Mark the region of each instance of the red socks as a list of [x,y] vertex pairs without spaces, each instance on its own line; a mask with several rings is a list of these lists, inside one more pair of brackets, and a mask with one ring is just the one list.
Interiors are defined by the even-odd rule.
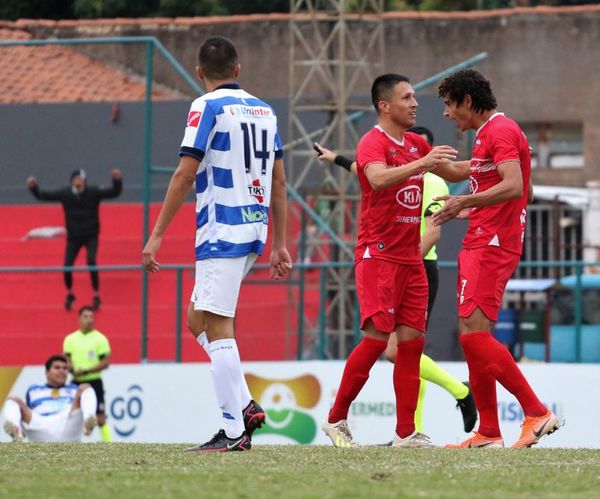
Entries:
[[483,335],[490,335],[486,332],[468,333],[460,335],[460,342],[465,355],[469,370],[469,380],[471,389],[480,418],[478,433],[491,438],[501,437],[499,423],[497,405],[496,382],[496,378],[491,374],[487,372],[487,366],[488,359],[486,353],[485,341],[477,341]]
[[[461,334],[460,341],[469,366],[470,380],[477,407],[481,418],[480,433],[490,437],[499,435],[490,435],[481,431],[481,425],[487,426],[484,422],[484,416],[481,409],[491,408],[492,402],[494,406],[494,422],[490,421],[491,428],[495,429],[498,425],[495,384],[491,396],[490,389],[490,377],[498,381],[511,393],[515,396],[521,405],[526,416],[540,417],[548,411],[535,394],[514,360],[510,352],[488,332],[481,332]],[[479,399],[481,399],[481,408]]]
[[398,342],[397,351],[394,367],[393,379],[396,398],[396,403],[397,421],[396,432],[402,439],[415,432],[414,415],[417,405],[420,382],[419,374],[420,368],[420,358],[423,352],[424,346],[424,337],[413,340]]
[[346,362],[343,374],[334,404],[329,414],[328,423],[335,423],[343,419],[347,419],[349,408],[352,403],[368,379],[370,370],[374,364],[385,350],[387,346],[387,341],[378,340],[367,337],[363,337],[361,341],[354,349],[348,358]]

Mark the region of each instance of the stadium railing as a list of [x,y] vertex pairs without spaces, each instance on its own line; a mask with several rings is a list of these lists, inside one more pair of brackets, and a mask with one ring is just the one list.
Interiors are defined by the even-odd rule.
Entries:
[[[245,284],[278,285],[284,284],[298,289],[297,314],[298,322],[295,329],[297,337],[297,359],[301,360],[305,345],[306,328],[304,312],[306,289],[306,280],[304,276],[307,271],[318,271],[318,304],[316,340],[316,352],[319,359],[327,359],[327,328],[326,305],[328,297],[326,282],[327,270],[334,268],[352,268],[353,262],[321,262],[319,263],[298,263],[294,265],[295,273],[285,281],[273,281],[266,279],[255,279],[251,274],[244,282]],[[581,344],[583,321],[584,272],[589,268],[600,268],[600,262],[564,261],[533,261],[529,262],[521,262],[520,266],[525,267],[552,268],[572,268],[574,273],[573,300],[574,309],[573,322],[575,345],[575,362],[581,362]],[[176,281],[173,311],[175,315],[175,361],[180,363],[182,356],[182,336],[183,332],[182,313],[184,307],[182,283],[184,271],[192,272],[195,268],[193,264],[162,264],[160,272],[175,272]],[[137,271],[145,275],[142,265],[102,265],[93,267],[81,266],[71,267],[55,266],[33,267],[0,267],[0,274],[37,273],[61,273],[65,271],[86,272],[93,270],[104,272],[114,272]],[[147,360],[147,334],[142,330],[141,361]],[[439,269],[455,269],[457,265],[455,261],[438,261]],[[355,340],[360,339],[359,321],[355,321],[354,328]],[[269,269],[269,264],[256,264],[252,269],[257,270]],[[359,317],[357,303],[355,303],[355,317]]]

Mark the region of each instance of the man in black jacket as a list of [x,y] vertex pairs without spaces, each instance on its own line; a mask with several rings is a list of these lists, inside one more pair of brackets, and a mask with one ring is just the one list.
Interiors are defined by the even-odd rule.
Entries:
[[[84,170],[78,169],[71,173],[69,186],[56,190],[40,190],[36,178],[31,175],[27,180],[27,185],[33,196],[42,201],[54,201],[61,202],[64,210],[67,234],[67,241],[64,264],[66,266],[72,266],[82,246],[86,246],[87,254],[87,264],[95,267],[100,226],[99,221],[99,205],[101,200],[118,197],[122,190],[122,174],[120,170],[114,169],[109,172],[112,179],[112,187],[100,187],[86,184],[86,175]],[[67,290],[65,309],[70,310],[75,297],[72,291],[72,272],[64,271],[64,279]],[[94,291],[93,305],[94,309],[98,309],[100,304],[98,271],[90,271],[91,280]]]

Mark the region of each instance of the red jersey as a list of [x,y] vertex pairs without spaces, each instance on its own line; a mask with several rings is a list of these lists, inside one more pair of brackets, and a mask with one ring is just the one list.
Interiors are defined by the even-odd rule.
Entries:
[[371,163],[383,163],[389,168],[400,168],[426,155],[431,149],[427,142],[417,134],[406,132],[403,141],[398,141],[387,134],[377,125],[362,137],[357,147],[357,172],[362,191],[361,214],[355,258],[356,263],[366,256],[406,264],[420,263],[422,259],[420,252],[420,230],[423,183],[423,173],[412,176],[403,182],[382,190],[373,190],[364,173]]
[[470,170],[470,193],[484,192],[502,180],[497,170],[499,164],[509,161],[519,162],[523,184],[523,193],[521,197],[490,206],[471,208],[469,228],[463,242],[464,248],[476,248],[488,245],[496,246],[513,253],[521,254],[524,236],[531,166],[529,145],[526,137],[516,122],[506,117],[501,113],[495,113],[477,132],[472,154]]

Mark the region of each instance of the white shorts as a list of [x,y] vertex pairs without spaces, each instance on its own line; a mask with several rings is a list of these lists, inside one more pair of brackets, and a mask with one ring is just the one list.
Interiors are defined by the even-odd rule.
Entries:
[[29,441],[52,442],[74,442],[81,441],[83,430],[83,414],[81,409],[72,409],[68,406],[60,412],[52,415],[45,416],[33,413],[29,423],[23,423],[24,434]]
[[191,298],[195,310],[211,312],[226,317],[234,317],[236,309],[242,280],[247,275],[258,256],[257,254],[252,253],[245,256],[236,258],[215,258],[196,261],[195,283]]

